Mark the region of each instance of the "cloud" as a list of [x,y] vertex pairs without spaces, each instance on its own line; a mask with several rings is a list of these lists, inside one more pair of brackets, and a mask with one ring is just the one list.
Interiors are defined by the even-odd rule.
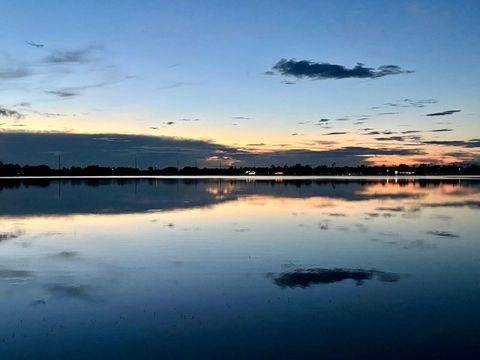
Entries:
[[350,269],[341,268],[327,269],[317,269],[300,269],[290,272],[285,272],[274,278],[274,283],[280,287],[284,288],[287,287],[291,288],[298,287],[305,288],[317,284],[330,284],[340,282],[347,280],[351,280],[355,281],[357,285],[362,285],[364,281],[376,278],[380,281],[385,282],[396,282],[400,280],[400,275],[376,270]]
[[332,132],[323,134],[324,135],[341,135],[349,133],[347,132]]
[[381,137],[375,138],[375,140],[380,141],[405,141],[405,137],[401,136],[394,136],[390,137]]
[[17,111],[15,110],[5,108],[0,106],[0,117],[13,118],[18,119],[23,118],[23,115]]
[[182,120],[180,121],[191,122],[196,122],[202,120],[199,118],[183,118],[179,120]]
[[194,82],[180,81],[176,81],[170,84],[159,87],[159,89],[172,89],[181,87],[198,85],[201,83],[197,82]]
[[448,146],[455,146],[467,148],[480,148],[480,139],[473,139],[469,140],[437,140],[423,141],[423,144],[433,145]]
[[7,69],[0,69],[0,79],[2,80],[6,80],[24,78],[30,76],[31,74],[30,70],[24,67],[15,67],[17,68]]
[[47,94],[55,95],[62,98],[66,98],[73,97],[78,95],[77,93],[73,91],[63,90],[53,90],[49,91],[45,91],[46,95]]
[[92,55],[100,50],[101,48],[93,46],[89,46],[76,50],[66,51],[62,51],[58,50],[52,51],[52,53],[44,59],[46,63],[60,64],[65,63],[84,63],[92,61],[93,59]]
[[250,117],[240,116],[234,116],[231,118],[238,120],[248,120],[252,119]]
[[350,146],[317,151],[305,149],[267,151],[260,153],[250,151],[232,146],[228,146],[204,140],[195,140],[164,136],[133,135],[115,134],[82,134],[60,133],[12,132],[0,132],[0,150],[3,162],[26,164],[45,164],[57,167],[57,157],[52,154],[62,153],[62,163],[66,166],[84,166],[94,164],[105,166],[132,166],[136,156],[140,167],[154,166],[161,167],[175,166],[177,158],[182,166],[192,165],[197,159],[199,166],[208,166],[205,159],[222,154],[236,160],[239,165],[251,164],[254,159],[258,166],[269,166],[273,164],[294,164],[299,163],[315,165],[330,164],[335,161],[338,165],[359,165],[368,162],[368,158],[379,155],[386,156],[392,155],[401,156],[422,155],[426,154],[420,149],[384,148],[373,148],[357,146]]
[[439,112],[426,114],[425,116],[433,117],[434,116],[444,116],[451,115],[462,111],[460,110],[447,110],[445,111]]
[[354,67],[350,69],[342,65],[338,65],[334,64],[313,62],[308,60],[282,59],[274,65],[271,70],[266,73],[270,75],[273,74],[278,73],[285,76],[292,76],[298,78],[308,78],[313,80],[332,79],[359,78],[378,78],[390,75],[395,75],[400,74],[411,73],[414,71],[402,70],[398,65],[385,65],[381,66],[376,69],[364,66],[364,64],[359,63]]
[[66,87],[61,89],[55,90],[51,90],[45,91],[46,94],[50,94],[55,95],[59,97],[64,98],[74,97],[78,95],[82,92],[89,89],[101,88],[107,86],[114,85],[127,80],[134,78],[133,76],[124,76],[126,77],[117,78],[92,84],[88,84],[76,86]]
[[26,44],[33,47],[40,48],[44,47],[44,44],[42,44],[30,41],[27,41]]
[[445,128],[441,128],[443,129],[438,129],[430,130],[430,132],[449,132],[453,131],[453,129]]
[[255,147],[260,146],[266,146],[266,143],[251,143],[249,144],[247,144],[245,145]]
[[[405,108],[409,107],[422,108],[426,106],[424,105],[436,104],[438,101],[435,99],[424,99],[418,100],[408,99],[408,98],[396,103],[386,103],[382,104],[385,106],[396,107],[405,107]],[[377,109],[381,107],[376,106],[378,107],[372,107],[372,109]]]

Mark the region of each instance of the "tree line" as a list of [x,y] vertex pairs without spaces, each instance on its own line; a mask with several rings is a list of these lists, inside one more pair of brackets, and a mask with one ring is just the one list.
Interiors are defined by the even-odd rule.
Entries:
[[5,164],[0,161],[0,177],[33,176],[128,176],[183,175],[187,176],[216,175],[225,175],[229,176],[242,175],[274,175],[318,176],[380,175],[480,175],[480,165],[473,164],[464,166],[455,164],[447,165],[419,164],[421,165],[373,166],[362,165],[358,166],[318,166],[314,167],[302,164],[278,166],[272,165],[268,167],[233,167],[201,168],[188,166],[183,168],[169,167],[158,169],[151,167],[144,169],[125,167],[109,167],[93,165],[82,167],[75,167],[54,169],[46,165],[34,165]]

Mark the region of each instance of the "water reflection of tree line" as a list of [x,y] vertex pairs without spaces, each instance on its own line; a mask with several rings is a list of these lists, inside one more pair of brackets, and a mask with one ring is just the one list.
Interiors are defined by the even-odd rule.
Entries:
[[[413,200],[421,199],[428,191],[417,191],[425,189],[456,186],[460,189],[468,189],[470,196],[480,189],[480,181],[443,179],[389,182],[385,179],[345,179],[287,180],[280,182],[269,180],[249,182],[237,179],[180,179],[176,178],[160,179],[156,178],[126,179],[89,178],[89,179],[7,179],[0,181],[0,214],[7,215],[91,213],[125,213],[142,212],[150,210],[166,211],[180,209],[203,207],[229,201],[234,201],[241,197],[254,196],[263,196],[293,198],[298,199],[314,197],[323,197],[345,201],[362,201],[374,199]],[[473,199],[466,201],[456,201],[456,206],[478,207],[478,201]],[[402,191],[368,191],[369,188],[378,185]],[[435,206],[435,204],[420,204],[424,206]],[[45,191],[50,188],[55,191]]]

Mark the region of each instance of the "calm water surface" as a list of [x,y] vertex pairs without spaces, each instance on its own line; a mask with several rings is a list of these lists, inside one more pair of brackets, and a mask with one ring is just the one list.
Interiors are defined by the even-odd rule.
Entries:
[[189,358],[262,358],[383,359],[428,358],[479,359],[480,353],[480,180],[405,180],[367,179],[363,180],[249,181],[226,179],[92,179],[88,180],[0,180],[0,358],[52,359]]

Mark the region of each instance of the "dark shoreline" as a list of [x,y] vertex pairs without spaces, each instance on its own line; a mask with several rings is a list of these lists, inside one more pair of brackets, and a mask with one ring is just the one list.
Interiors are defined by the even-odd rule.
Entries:
[[186,167],[181,168],[173,167],[158,169],[151,167],[145,169],[126,167],[109,167],[94,165],[83,167],[76,167],[64,168],[59,164],[58,168],[52,168],[47,165],[31,165],[5,164],[0,161],[0,178],[11,177],[105,177],[143,176],[147,177],[164,176],[172,177],[179,176],[206,176],[210,177],[227,176],[268,176],[272,177],[287,176],[297,176],[301,177],[316,176],[329,176],[333,177],[344,176],[387,176],[391,177],[400,176],[465,176],[480,175],[480,165],[454,165],[440,165],[424,164],[412,166],[405,165],[391,166],[363,166],[352,167],[348,166],[338,167],[333,164],[313,167],[309,165],[280,166],[260,167],[228,167],[208,168]]

